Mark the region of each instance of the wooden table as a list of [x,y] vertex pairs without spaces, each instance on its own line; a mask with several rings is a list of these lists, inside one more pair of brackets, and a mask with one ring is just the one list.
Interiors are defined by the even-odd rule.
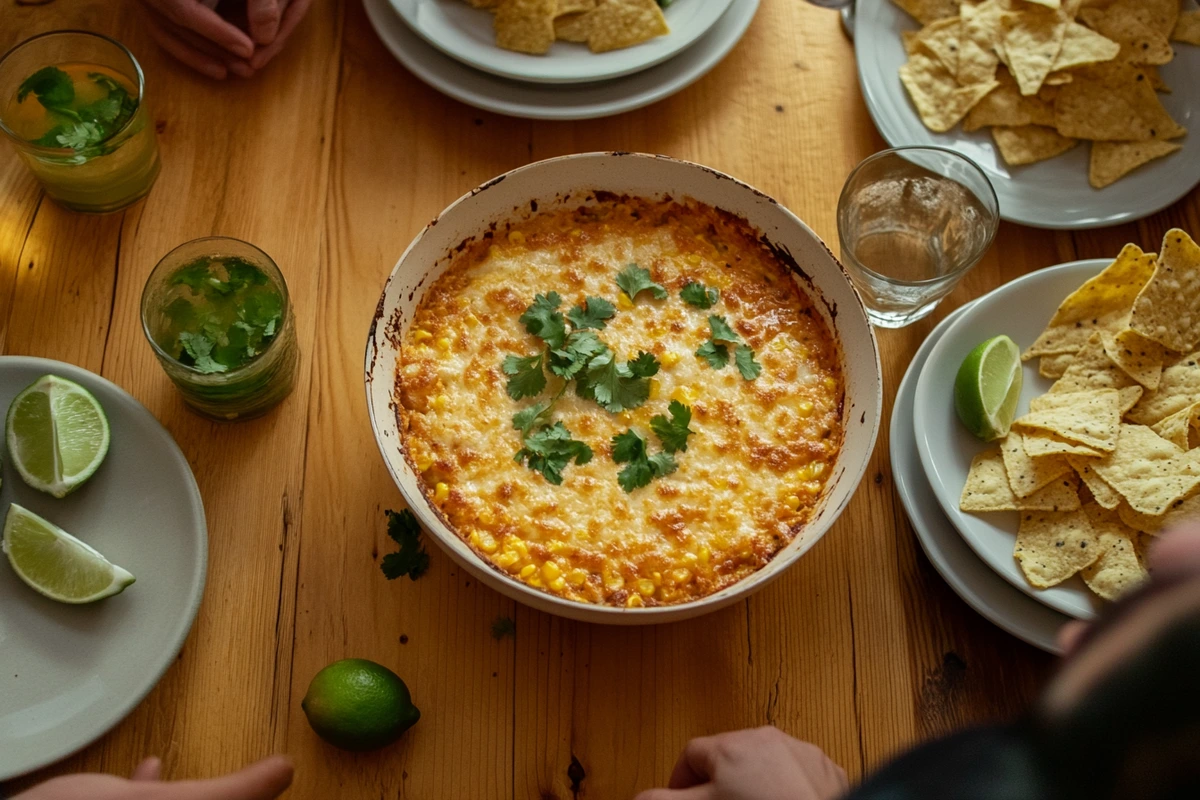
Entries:
[[[217,83],[192,75],[151,46],[133,4],[113,8],[107,0],[0,0],[0,47],[45,30],[72,27],[105,32],[129,44],[145,67],[165,167],[148,200],[120,214],[96,218],[71,214],[47,201],[7,146],[0,154],[0,351],[61,359],[103,374],[137,396],[172,432],[195,470],[209,519],[210,563],[203,607],[178,661],[131,716],[87,750],[34,777],[84,769],[127,773],[144,754],[160,754],[168,777],[209,776],[278,750],[296,759],[295,798],[623,798],[664,781],[688,737],[767,723],[819,744],[856,779],[907,744],[966,724],[1014,716],[1030,701],[1053,660],[990,625],[959,600],[925,561],[893,490],[886,425],[857,497],[831,533],[785,577],[733,608],[687,623],[635,629],[586,626],[533,612],[477,584],[433,547],[431,570],[421,581],[385,581],[377,564],[388,549],[383,511],[403,504],[376,450],[363,400],[362,357],[368,325],[386,275],[411,238],[451,200],[494,175],[538,159],[581,151],[625,149],[671,154],[727,171],[772,194],[835,244],[835,200],[855,163],[884,146],[861,101],[852,51],[835,14],[796,0],[765,0],[745,39],[717,69],[690,89],[644,110],[596,122],[546,123],[500,117],[461,105],[422,85],[387,54],[355,0],[319,0],[286,52],[254,80]],[[182,241],[216,233],[257,243],[281,264],[293,296],[303,357],[296,393],[266,419],[231,425],[211,424],[187,412],[140,333],[137,302],[157,258]],[[1153,248],[1171,225],[1200,232],[1200,193],[1141,223],[1073,235],[1003,225],[993,250],[935,316],[900,332],[881,331],[886,413],[910,357],[937,320],[959,303],[1033,269],[1076,258],[1111,256],[1128,240]],[[298,705],[313,674],[327,663],[351,655],[378,660],[404,676],[424,717],[399,745],[369,755],[348,755],[325,745],[312,733]],[[493,640],[490,623],[501,614],[516,619],[516,637]]]

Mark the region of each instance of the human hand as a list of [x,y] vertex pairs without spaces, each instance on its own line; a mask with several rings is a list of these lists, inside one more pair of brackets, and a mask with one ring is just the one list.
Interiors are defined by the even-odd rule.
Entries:
[[773,727],[761,727],[694,739],[689,742],[674,769],[667,788],[653,789],[641,793],[634,800],[835,800],[848,790],[848,782],[843,770],[814,745],[793,738]]
[[16,796],[13,800],[273,800],[291,784],[293,771],[290,761],[280,756],[274,756],[253,764],[238,772],[208,780],[161,782],[159,778],[161,764],[157,758],[148,758],[137,768],[130,780],[103,774],[75,774],[52,779]]

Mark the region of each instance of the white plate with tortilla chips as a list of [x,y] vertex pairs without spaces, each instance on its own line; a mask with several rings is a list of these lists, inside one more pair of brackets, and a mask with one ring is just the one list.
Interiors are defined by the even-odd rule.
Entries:
[[[974,51],[974,58],[959,54],[971,51],[972,43],[956,37],[952,23],[926,30],[924,45],[915,45],[908,78],[928,92],[926,116],[941,133],[926,126],[899,74],[910,58],[902,37],[923,30],[918,22],[889,0],[858,2],[855,41],[860,81],[867,106],[881,134],[892,146],[933,145],[953,148],[979,163],[995,186],[1003,219],[1036,227],[1078,230],[1140,219],[1175,202],[1200,182],[1200,131],[1178,137],[1179,129],[1162,118],[1165,112],[1183,129],[1194,129],[1200,118],[1200,47],[1159,36],[1153,47],[1173,50],[1173,61],[1159,65],[1141,66],[1124,72],[1119,91],[1084,74],[1091,66],[1054,70],[1054,63],[1037,62],[1037,36],[1028,35],[1029,48],[1006,56],[1029,90],[1042,86],[1038,93],[1024,98],[1004,64],[997,66],[998,86],[993,94],[962,88],[943,61],[958,58],[961,70],[981,70],[985,82],[994,48]],[[1116,46],[1079,24],[1070,28],[1076,58],[1096,58],[1117,52]],[[1092,171],[1092,143],[1083,140],[1063,152],[1069,143],[1058,130],[1078,136],[1147,137],[1149,142],[1098,145]],[[961,6],[951,0],[899,0],[930,17]],[[1137,75],[1154,85],[1159,75],[1172,92],[1147,92]],[[1051,13],[1048,9],[1019,0],[1011,0],[1018,10]],[[997,145],[1002,142],[1014,162],[1044,157],[1035,163],[1009,165]],[[1108,18],[1089,17],[1094,25],[1113,33]],[[1180,29],[1180,37],[1197,40],[1197,31]],[[1195,0],[1184,0],[1183,9],[1195,10]],[[1140,166],[1133,166],[1153,155],[1160,156]]]
[[387,0],[364,0],[364,8],[373,27],[386,47],[402,64],[422,81],[440,92],[474,107],[514,117],[551,120],[577,120],[604,117],[642,108],[679,92],[711,71],[741,41],[757,10],[760,0],[734,0],[718,21],[695,45],[667,62],[630,76],[600,83],[581,85],[558,85],[519,83],[475,70],[445,55],[427,43],[407,26]]
[[491,8],[476,8],[467,0],[390,0],[394,8],[415,32],[442,52],[477,69],[506,78],[537,83],[587,83],[626,76],[664,62],[688,48],[713,27],[733,0],[675,0],[661,10],[656,0],[568,0],[473,0]]

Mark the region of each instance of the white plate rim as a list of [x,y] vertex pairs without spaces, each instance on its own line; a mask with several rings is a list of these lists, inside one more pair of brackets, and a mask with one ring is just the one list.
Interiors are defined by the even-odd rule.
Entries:
[[[97,724],[68,729],[72,735],[64,740],[62,746],[49,750],[19,766],[0,770],[0,782],[31,773],[68,757],[91,745],[118,725],[145,699],[175,662],[192,629],[202,601],[207,577],[208,555],[207,521],[202,498],[189,462],[170,433],[145,406],[119,386],[100,375],[75,365],[50,359],[30,356],[2,355],[0,365],[27,367],[46,374],[53,373],[74,381],[90,389],[98,385],[120,398],[134,414],[144,415],[150,429],[161,435],[160,442],[167,454],[181,466],[188,483],[182,489],[190,496],[198,538],[196,545],[197,561],[184,616],[173,637],[157,654],[146,658],[147,672],[140,689],[131,693],[123,700],[116,702]],[[0,568],[9,569],[7,563]]]
[[[434,9],[447,2],[465,6],[451,14],[488,14],[488,10],[472,8],[460,0],[390,0],[392,7],[421,38],[444,54],[476,69],[505,78],[536,83],[571,84],[608,80],[626,76],[652,67],[674,57],[695,43],[719,20],[734,0],[678,0],[663,11],[670,25],[672,16],[681,16],[679,10],[684,2],[694,3],[693,17],[698,21],[682,30],[672,29],[669,34],[629,48],[597,54],[580,52],[577,57],[575,51],[587,46],[568,42],[557,42],[551,52],[541,57],[504,50],[494,45],[482,48],[440,11],[431,11],[431,17],[421,13],[426,8]],[[588,66],[581,70],[573,65]]]
[[[761,0],[734,0],[724,16],[695,45],[671,60],[637,74],[605,83],[566,87],[517,83],[476,71],[442,54],[408,29],[386,0],[364,0],[364,7],[370,22],[385,46],[402,65],[429,86],[472,107],[505,115],[530,119],[564,121],[600,118],[642,108],[681,91],[711,71],[739,42],[753,19]],[[587,100],[578,97],[589,93],[607,95]]]

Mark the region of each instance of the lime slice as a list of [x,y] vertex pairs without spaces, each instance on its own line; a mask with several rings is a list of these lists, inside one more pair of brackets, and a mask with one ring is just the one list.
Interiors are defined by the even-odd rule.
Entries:
[[1002,438],[1008,434],[1015,416],[1022,387],[1023,375],[1019,348],[1008,336],[1000,335],[985,341],[972,350],[962,363],[957,374],[954,389],[955,407],[960,420],[977,437],[985,441],[991,441]]
[[83,387],[71,381],[52,375],[46,375],[24,390],[14,399],[9,409],[6,424],[6,437],[10,458],[25,482],[32,487],[60,498],[75,490],[95,473],[107,454],[110,441],[110,427],[104,411],[97,399]]
[[120,593],[136,580],[129,572],[112,564],[92,548],[41,517],[14,503],[10,507],[5,520],[2,547],[17,575],[32,588],[47,597],[61,602],[76,604],[88,603]]

